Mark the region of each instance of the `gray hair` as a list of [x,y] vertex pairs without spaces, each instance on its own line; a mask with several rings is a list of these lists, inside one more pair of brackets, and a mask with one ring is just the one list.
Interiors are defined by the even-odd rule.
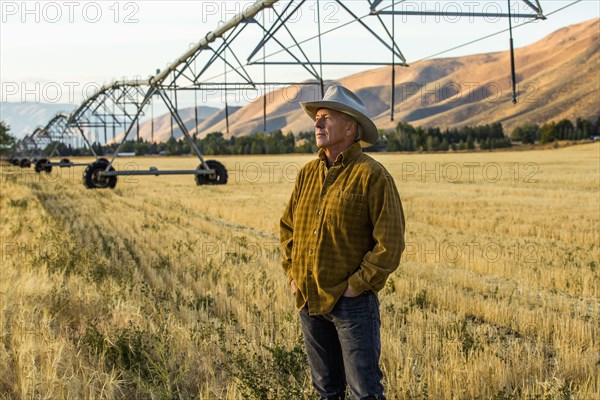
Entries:
[[345,113],[341,112],[340,111],[341,118],[346,121],[354,122],[356,127],[355,137],[354,138],[354,142],[357,142],[361,140],[363,136],[363,129],[362,127],[355,118]]

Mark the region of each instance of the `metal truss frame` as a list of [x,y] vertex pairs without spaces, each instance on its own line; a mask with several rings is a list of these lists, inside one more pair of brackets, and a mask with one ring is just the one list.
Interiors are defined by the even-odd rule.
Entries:
[[[17,143],[15,149],[15,157],[25,157],[30,161],[27,163],[19,163],[23,166],[28,166],[33,163],[37,173],[42,171],[51,172],[53,166],[67,167],[87,165],[87,163],[83,164],[72,163],[69,159],[64,158],[59,162],[51,162],[50,159],[54,156],[59,156],[58,151],[58,145],[68,140],[73,140],[78,137],[81,136],[95,157],[96,155],[94,150],[81,129],[75,130],[68,125],[69,115],[62,113],[58,113],[43,127],[38,127],[32,134],[28,135]],[[42,153],[51,146],[50,154],[47,159]],[[12,159],[17,161],[17,158]]]
[[[395,86],[395,66],[409,66],[396,41],[395,17],[401,15],[432,15],[545,19],[539,0],[512,0],[513,4],[522,2],[532,13],[511,13],[511,0],[507,0],[509,13],[489,13],[417,11],[398,8],[405,0],[377,0],[353,1],[331,0],[349,20],[327,31],[322,30],[319,0],[259,0],[216,29],[210,32],[164,70],[146,80],[122,80],[105,85],[87,99],[70,115],[64,128],[79,131],[91,149],[83,129],[103,129],[106,144],[108,129],[112,129],[113,141],[118,128],[123,135],[112,157],[100,175],[106,177],[121,175],[159,175],[165,173],[180,173],[203,175],[215,173],[205,161],[179,112],[178,95],[186,92],[219,91],[227,93],[242,90],[263,90],[263,121],[265,129],[267,125],[266,104],[267,88],[301,85],[316,86],[323,96],[326,80],[323,68],[329,66],[392,66],[391,87]],[[192,171],[114,171],[111,166],[136,126],[139,140],[139,120],[145,114],[144,110],[154,99],[162,101],[200,161],[200,166]],[[324,60],[322,37],[354,23],[376,46],[382,46],[390,55],[388,60],[365,60],[365,56],[347,60]],[[316,1],[317,17],[314,25],[315,33],[301,39],[289,26],[289,21]],[[285,75],[295,77],[289,80],[269,80],[265,68],[274,66],[278,68],[295,67],[304,73]],[[257,41],[255,46],[236,47],[239,37],[254,36]],[[308,42],[318,45],[318,56],[306,48]],[[228,102],[225,96],[225,120],[229,128]],[[391,90],[390,111],[393,121],[394,90]],[[215,68],[223,68],[215,75]],[[198,119],[196,106],[196,127]],[[268,11],[270,20],[265,16]]]
[[18,142],[16,151],[19,155],[31,157],[40,157],[43,155],[40,153],[50,145],[63,140],[65,135],[68,131],[66,126],[66,122],[69,116],[63,113],[58,113],[43,127],[36,128],[32,134],[28,135],[20,141]]

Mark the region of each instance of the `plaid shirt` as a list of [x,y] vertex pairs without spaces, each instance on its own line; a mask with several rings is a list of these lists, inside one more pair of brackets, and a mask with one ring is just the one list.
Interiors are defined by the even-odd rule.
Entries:
[[398,266],[404,246],[404,215],[399,195],[393,178],[381,164],[362,152],[360,145],[355,143],[339,155],[328,170],[324,150],[319,151],[319,158],[308,163],[300,170],[289,202],[280,221],[280,237],[283,253],[283,266],[289,281],[294,280],[298,288],[296,295],[296,307],[301,310],[307,303],[309,315],[322,315],[330,312],[349,284],[358,293],[370,290],[376,293],[383,288],[388,277]]

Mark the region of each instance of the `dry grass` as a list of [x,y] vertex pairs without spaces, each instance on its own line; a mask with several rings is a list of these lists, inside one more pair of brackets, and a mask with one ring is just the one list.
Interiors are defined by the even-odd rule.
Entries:
[[[298,346],[301,334],[279,261],[277,221],[292,189],[295,172],[313,156],[250,157],[218,157],[230,170],[230,184],[218,187],[196,187],[191,176],[122,178],[114,191],[89,191],[81,183],[81,169],[65,169],[49,177],[2,166],[0,305],[0,399],[224,399],[309,397],[310,391],[305,362]],[[599,399],[600,385],[600,180],[600,144],[589,144],[552,151],[425,155],[379,154],[375,156],[392,172],[399,187],[407,217],[407,249],[400,267],[381,294],[383,362],[389,399]],[[198,162],[192,158],[137,158],[121,160],[121,168],[154,165],[167,168],[194,168]]]

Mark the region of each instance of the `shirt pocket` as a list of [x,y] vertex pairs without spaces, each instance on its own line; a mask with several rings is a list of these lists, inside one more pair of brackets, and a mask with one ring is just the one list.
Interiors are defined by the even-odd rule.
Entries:
[[348,228],[352,227],[361,220],[362,214],[365,207],[365,196],[361,194],[355,193],[348,191],[337,191],[337,192],[331,194],[333,195],[328,205],[327,218],[328,216],[328,222],[333,225]]

